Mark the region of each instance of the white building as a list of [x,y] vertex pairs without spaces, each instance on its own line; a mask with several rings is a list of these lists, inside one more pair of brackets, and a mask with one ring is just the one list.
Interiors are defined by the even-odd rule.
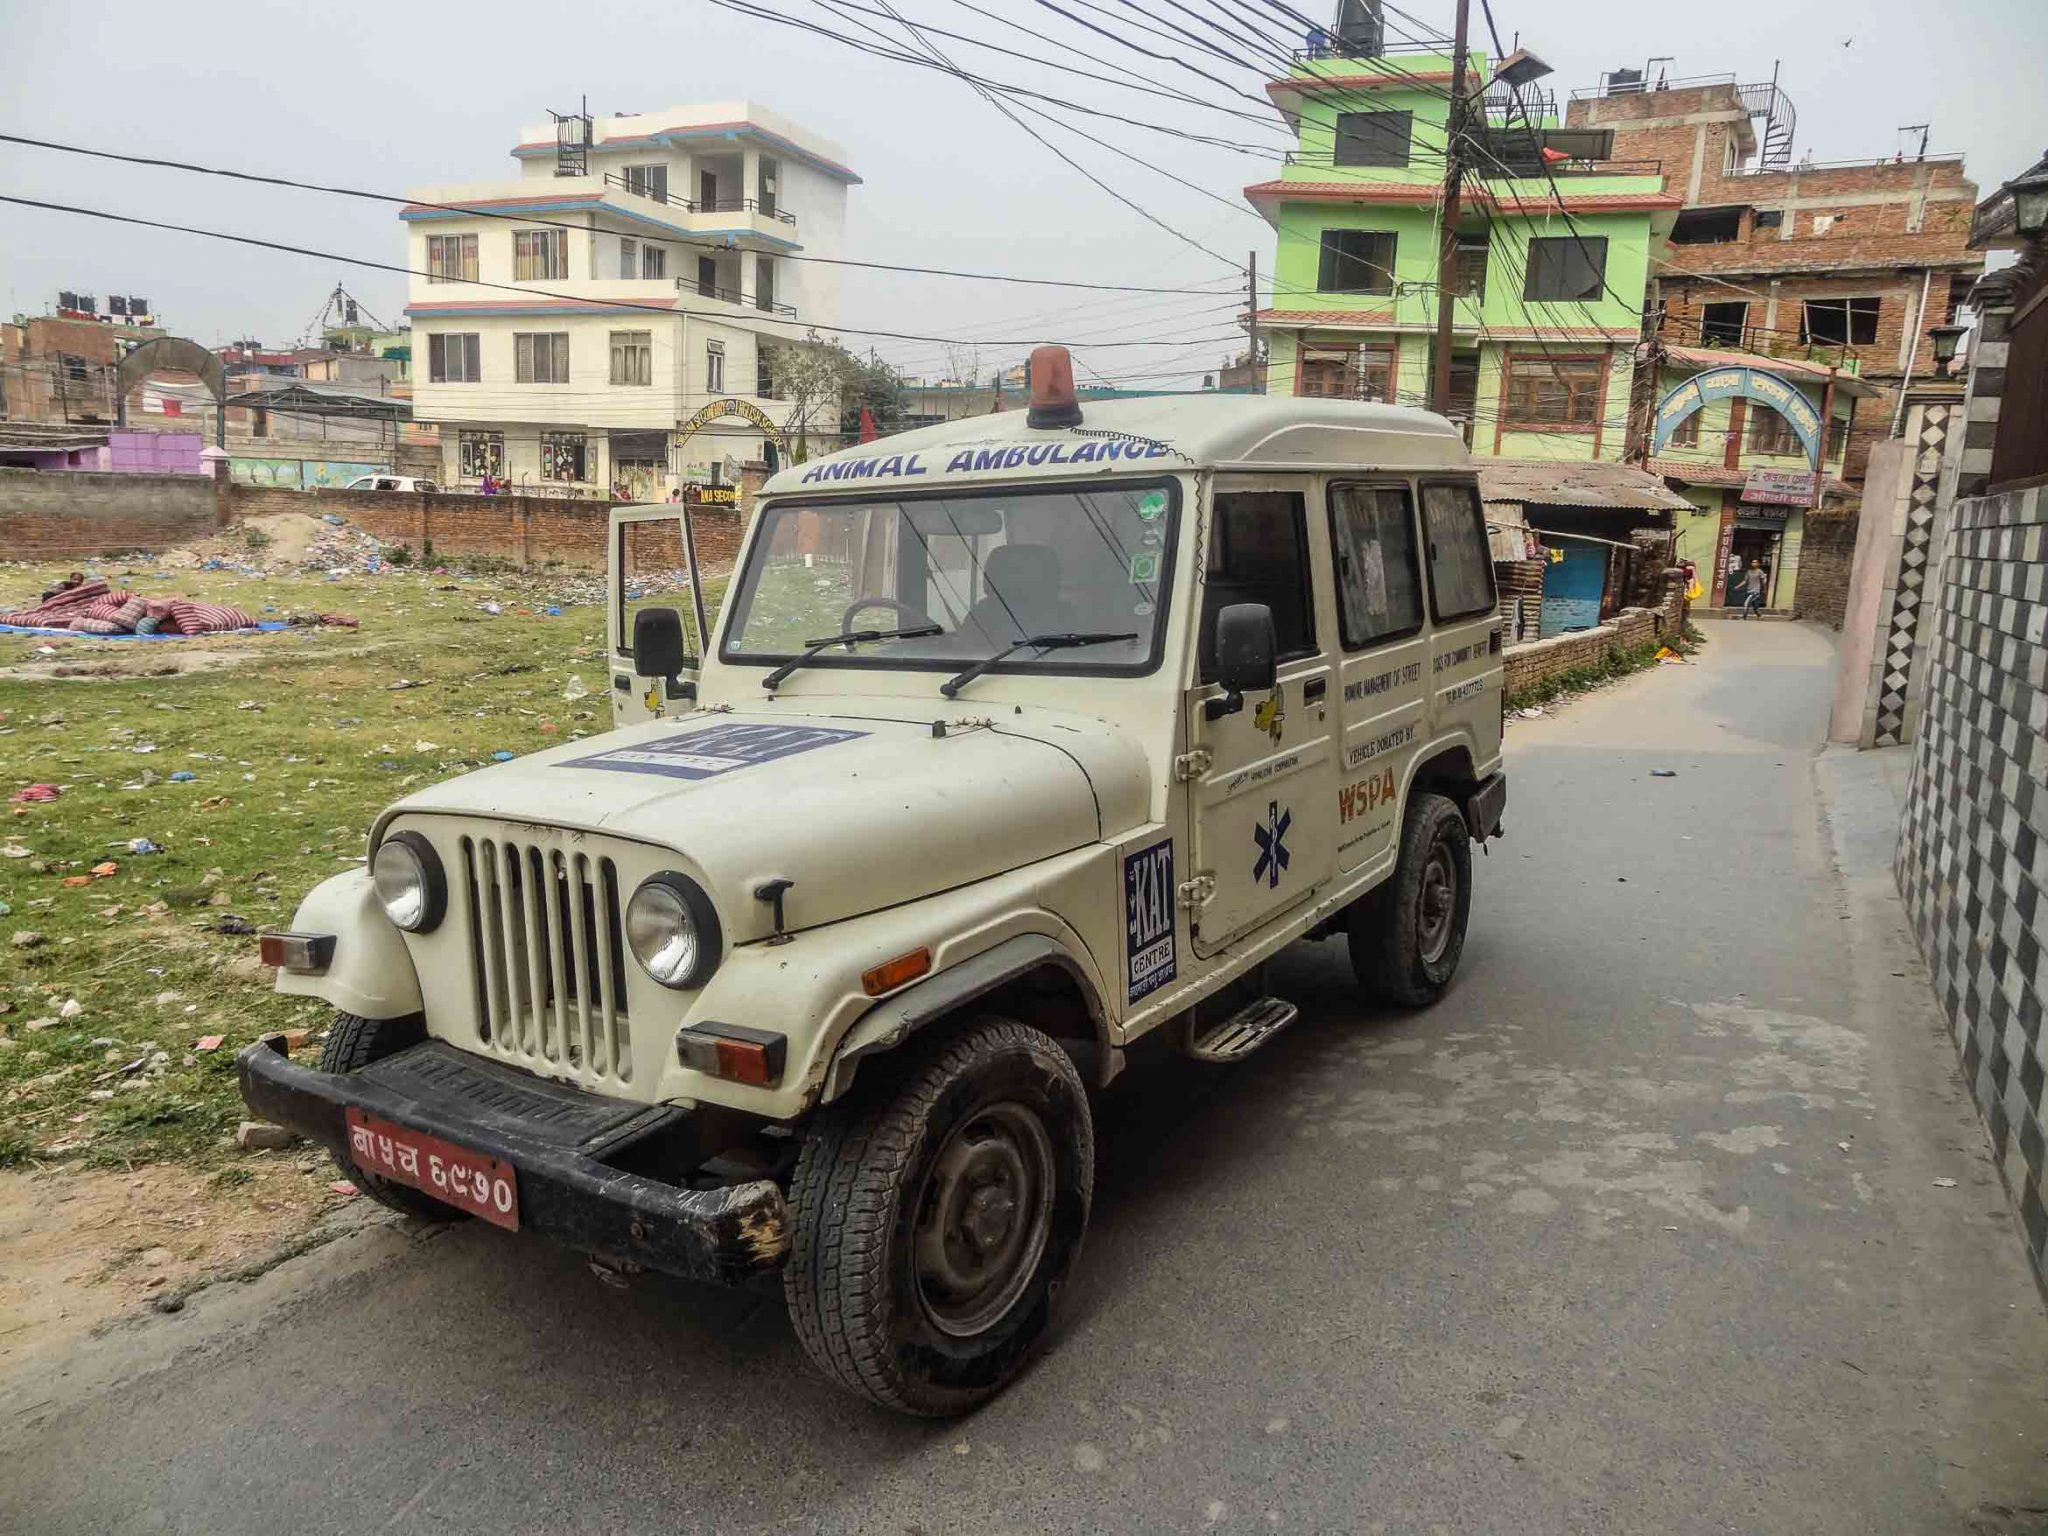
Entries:
[[[839,268],[790,255],[837,257],[842,249],[847,188],[859,182],[838,146],[755,104],[739,100],[592,120],[588,151],[577,153],[579,119],[526,127],[514,152],[522,174],[515,180],[418,187],[401,215],[407,229],[415,420],[441,425],[446,485],[475,485],[486,470],[517,485],[600,495],[620,486],[652,499],[715,465],[763,458],[765,434],[743,412],[751,405],[783,424],[789,408],[772,398],[765,343],[800,341],[809,328],[829,333],[838,318]],[[685,439],[679,430],[702,410],[728,401],[734,406]]]

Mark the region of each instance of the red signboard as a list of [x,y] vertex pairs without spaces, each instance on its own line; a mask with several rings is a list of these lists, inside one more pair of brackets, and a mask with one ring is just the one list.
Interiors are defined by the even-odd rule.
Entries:
[[364,1171],[411,1186],[462,1211],[511,1230],[519,1229],[516,1172],[510,1164],[460,1147],[442,1139],[379,1119],[351,1106],[346,1109],[351,1159]]

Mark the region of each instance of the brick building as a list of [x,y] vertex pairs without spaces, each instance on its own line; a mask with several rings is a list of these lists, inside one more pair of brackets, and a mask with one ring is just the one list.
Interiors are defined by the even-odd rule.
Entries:
[[1870,445],[1889,436],[1902,383],[1934,372],[1930,329],[1949,322],[1983,268],[1982,256],[1968,248],[1970,217],[1977,195],[1957,155],[1820,164],[1793,158],[1795,109],[1777,83],[1744,85],[1730,75],[1681,80],[1646,89],[1642,80],[1620,71],[1594,90],[1577,93],[1567,109],[1568,126],[1613,130],[1615,156],[1660,163],[1665,186],[1684,199],[1668,248],[1653,265],[1650,311],[1663,317],[1658,336],[1665,345],[1736,349],[1842,368],[1874,386],[1877,394],[1855,411],[1842,475],[1860,485]]
[[120,358],[140,343],[167,334],[153,323],[134,323],[115,317],[93,318],[74,312],[21,318],[0,325],[0,420],[43,424],[110,425],[118,419],[116,369]]

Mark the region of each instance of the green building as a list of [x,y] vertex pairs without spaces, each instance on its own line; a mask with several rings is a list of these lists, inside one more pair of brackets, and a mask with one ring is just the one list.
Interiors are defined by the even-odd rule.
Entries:
[[[1612,130],[1561,129],[1550,92],[1525,84],[1518,102],[1477,53],[1469,56],[1466,89],[1483,92],[1468,110],[1473,153],[1460,216],[1451,408],[1479,455],[1619,461],[1624,449],[1651,252],[1667,238],[1680,206],[1655,164],[1611,162]],[[1392,48],[1365,54],[1313,40],[1267,91],[1297,136],[1277,178],[1245,188],[1245,195],[1278,231],[1271,306],[1257,316],[1269,343],[1268,390],[1427,405],[1438,279],[1439,211],[1452,73],[1448,54]]]

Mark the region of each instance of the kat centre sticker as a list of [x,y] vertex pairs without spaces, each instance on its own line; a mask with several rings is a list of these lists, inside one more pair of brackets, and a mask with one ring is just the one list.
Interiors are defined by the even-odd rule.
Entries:
[[724,723],[628,748],[621,748],[565,762],[561,765],[703,780],[864,736],[866,732],[841,729],[741,723]]
[[1171,836],[1146,848],[1125,855],[1124,864],[1128,988],[1127,1001],[1134,1002],[1172,981],[1176,974],[1175,893],[1172,840]]

